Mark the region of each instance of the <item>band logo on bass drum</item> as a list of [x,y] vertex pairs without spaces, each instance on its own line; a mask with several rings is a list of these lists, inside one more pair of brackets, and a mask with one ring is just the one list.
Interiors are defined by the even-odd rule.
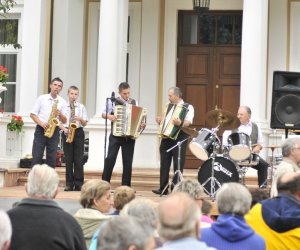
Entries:
[[228,170],[222,166],[222,164],[218,162],[215,162],[214,165],[214,170],[216,171],[220,171],[226,174],[227,176],[232,177],[233,173]]

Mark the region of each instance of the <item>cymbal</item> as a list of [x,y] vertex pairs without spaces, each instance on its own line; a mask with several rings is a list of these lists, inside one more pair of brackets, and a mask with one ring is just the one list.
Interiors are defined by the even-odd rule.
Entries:
[[238,127],[240,123],[239,119],[234,115],[228,111],[223,110],[219,109],[214,109],[216,110],[212,110],[207,113],[207,120],[212,126],[216,126],[218,125],[224,129],[230,130]]
[[192,129],[188,127],[182,127],[181,130],[185,133],[189,135],[189,136],[193,138],[197,136],[198,136],[199,133],[198,132],[196,129]]

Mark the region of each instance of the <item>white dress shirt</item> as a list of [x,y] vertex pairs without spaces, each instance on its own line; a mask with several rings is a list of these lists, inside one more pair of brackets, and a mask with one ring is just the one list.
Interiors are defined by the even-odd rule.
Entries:
[[[48,122],[48,120],[52,111],[52,109],[55,99],[49,94],[43,94],[45,95],[40,95],[35,103],[35,104],[31,112],[31,113],[35,115],[43,122]],[[57,97],[58,101],[57,108],[62,114],[66,116],[67,104],[65,100],[62,97],[58,96]]]
[[[115,102],[113,102],[109,99],[108,98],[107,109],[106,111],[106,103],[105,103],[102,113],[104,114],[108,113],[106,114],[111,114],[114,109],[115,105]],[[126,102],[122,97],[118,97],[118,99],[119,99],[126,105],[131,103],[128,103],[132,101],[132,100],[130,97]],[[139,101],[135,100],[135,105],[138,106],[138,102]]]
[[[75,111],[75,116],[81,117],[83,120],[88,121],[88,117],[86,109],[84,105],[76,101],[75,103],[74,101]],[[71,115],[71,112],[70,103],[67,104],[67,109],[66,113],[67,121],[64,125],[65,127],[69,127]],[[79,121],[76,121],[76,124],[77,128],[82,127],[83,127]]]
[[[250,120],[249,123],[245,125],[241,124],[238,128],[238,132],[244,133],[248,135],[250,137],[252,130],[252,123]],[[228,146],[228,137],[232,134],[232,130],[225,130],[223,134],[222,142],[223,146]],[[258,127],[258,133],[257,144],[263,145],[263,138],[261,130],[259,126]]]

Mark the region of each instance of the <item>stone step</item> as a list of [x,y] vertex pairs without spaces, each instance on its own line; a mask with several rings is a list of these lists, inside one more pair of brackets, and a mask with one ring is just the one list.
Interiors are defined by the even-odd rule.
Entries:
[[[150,191],[159,187],[159,169],[141,168],[134,168],[132,175],[132,186],[135,190],[142,191]],[[6,172],[8,182],[5,182],[5,186],[23,186],[27,181],[27,176],[30,169],[11,169]],[[84,175],[86,181],[90,179],[101,179],[102,171],[92,170],[85,170]],[[113,189],[121,185],[122,172],[115,170],[111,180],[111,184]],[[198,171],[194,169],[185,169],[184,172],[184,178],[198,179]],[[60,186],[63,187],[65,186],[65,168],[56,168],[60,181]],[[254,176],[245,176],[245,185],[255,187],[257,186],[257,178]],[[172,181],[173,173],[170,173],[170,181]]]

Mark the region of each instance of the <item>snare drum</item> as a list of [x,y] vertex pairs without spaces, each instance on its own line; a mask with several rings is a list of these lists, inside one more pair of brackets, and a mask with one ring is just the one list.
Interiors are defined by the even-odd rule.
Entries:
[[[220,188],[223,183],[230,182],[238,182],[239,180],[239,175],[237,170],[237,166],[234,162],[229,159],[222,157],[215,157],[214,168],[214,175],[215,181],[214,190],[215,192]],[[205,192],[210,195],[215,195],[215,193],[211,194],[212,164],[212,158],[210,158],[210,159],[204,162],[201,167],[198,173],[198,180],[201,184],[203,187]]]
[[247,134],[243,133],[233,133],[228,137],[229,153],[230,158],[234,160],[235,161],[243,161],[249,158],[251,154],[250,139],[250,138]]
[[204,161],[207,160],[213,151],[214,143],[216,143],[216,147],[220,145],[220,141],[218,137],[212,133],[212,131],[205,128],[202,128],[199,132],[198,136],[192,140],[189,144],[189,147],[192,153],[199,159]]

